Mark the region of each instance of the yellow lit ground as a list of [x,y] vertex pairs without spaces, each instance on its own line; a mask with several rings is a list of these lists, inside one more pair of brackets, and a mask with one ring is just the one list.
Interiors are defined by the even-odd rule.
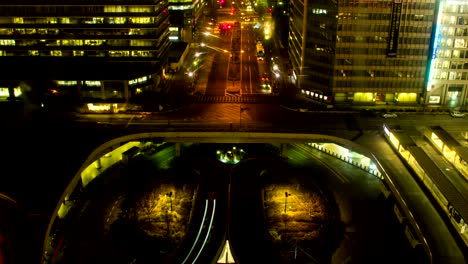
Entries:
[[[295,184],[273,184],[265,187],[264,205],[265,209],[265,216],[268,230],[273,239],[277,241],[295,241],[312,240],[318,238],[322,226],[326,221],[327,215],[326,211],[325,200],[318,194],[309,190],[302,188]],[[289,193],[286,199],[285,192]]]
[[[183,188],[177,188],[171,184],[162,184],[162,185],[146,193],[138,200],[133,208],[133,220],[137,222],[140,229],[150,236],[156,238],[168,238],[176,243],[180,242],[184,238],[190,214],[194,192],[192,186],[185,185]],[[112,222],[116,221],[120,215],[121,209],[118,210],[109,208],[109,214],[111,218],[106,227],[110,228]],[[168,196],[171,191],[172,193],[171,197]],[[172,211],[171,209],[172,202]]]

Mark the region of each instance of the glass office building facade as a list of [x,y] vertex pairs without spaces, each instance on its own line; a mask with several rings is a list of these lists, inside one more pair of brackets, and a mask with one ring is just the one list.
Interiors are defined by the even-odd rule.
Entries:
[[409,1],[401,0],[379,1],[343,0],[322,0],[318,1],[302,0],[292,0],[290,7],[291,14],[290,19],[289,53],[293,69],[293,78],[304,96],[313,100],[323,101],[332,104],[373,105],[419,105],[424,102],[433,30],[433,22],[436,17],[436,0],[421,0]]
[[437,14],[434,41],[431,53],[429,78],[426,89],[427,94],[425,103],[428,105],[443,105],[450,108],[456,108],[460,107],[466,109],[468,98],[468,1],[455,1],[441,0],[437,9]]
[[171,32],[170,41],[181,41],[189,43],[194,41],[195,34],[197,29],[197,26],[201,17],[202,12],[204,5],[201,0],[169,0],[169,8],[171,16],[171,26],[170,30]]
[[[23,80],[38,79],[55,80],[59,92],[77,92],[81,97],[91,101],[115,99],[126,100],[133,95],[144,90],[155,90],[164,76],[164,67],[167,62],[167,52],[170,46],[169,37],[169,4],[167,0],[134,0],[130,1],[116,0],[76,0],[72,1],[62,0],[5,0],[0,2],[0,80]],[[14,82],[0,83],[2,89]],[[14,91],[11,87],[6,87],[7,90]]]

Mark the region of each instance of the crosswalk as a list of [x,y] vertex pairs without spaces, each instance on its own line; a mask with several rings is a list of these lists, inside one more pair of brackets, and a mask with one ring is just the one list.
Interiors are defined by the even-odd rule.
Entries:
[[202,95],[198,95],[200,96],[196,96],[196,102],[201,103],[254,103],[252,104],[259,103],[272,103],[276,101],[277,100],[277,96],[271,95],[241,95],[243,96],[237,95],[216,96]]

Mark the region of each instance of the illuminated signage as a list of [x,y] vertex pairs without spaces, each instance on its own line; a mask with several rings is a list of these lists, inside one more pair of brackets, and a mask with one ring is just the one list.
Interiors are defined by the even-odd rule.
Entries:
[[393,2],[392,11],[392,16],[390,26],[389,43],[388,41],[387,56],[390,57],[396,57],[397,53],[398,40],[400,23],[401,15],[401,11],[402,5],[401,0],[396,0]]
[[95,104],[89,103],[87,105],[89,110],[92,111],[109,111],[111,109],[111,105],[109,104],[93,105]]
[[440,96],[429,96],[429,101],[427,101],[431,104],[436,104],[440,103]]

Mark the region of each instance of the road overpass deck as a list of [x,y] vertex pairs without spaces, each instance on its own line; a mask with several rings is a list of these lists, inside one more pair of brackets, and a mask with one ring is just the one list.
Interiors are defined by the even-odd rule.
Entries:
[[420,229],[423,235],[422,243],[427,243],[430,249],[429,254],[433,263],[466,263],[463,251],[457,243],[450,230],[437,210],[425,194],[399,158],[385,141],[382,135],[375,134],[362,136],[355,142],[345,139],[327,135],[286,133],[226,132],[150,132],[123,136],[112,140],[100,146],[90,155],[65,192],[61,200],[65,203],[67,194],[72,192],[81,177],[81,172],[94,163],[97,159],[124,143],[141,140],[147,142],[151,140],[176,143],[187,142],[238,143],[291,143],[330,142],[340,145],[369,157],[379,164],[387,182],[393,186],[392,190],[395,194],[396,199],[400,199],[400,203],[408,208],[410,216],[416,220],[416,227]]

